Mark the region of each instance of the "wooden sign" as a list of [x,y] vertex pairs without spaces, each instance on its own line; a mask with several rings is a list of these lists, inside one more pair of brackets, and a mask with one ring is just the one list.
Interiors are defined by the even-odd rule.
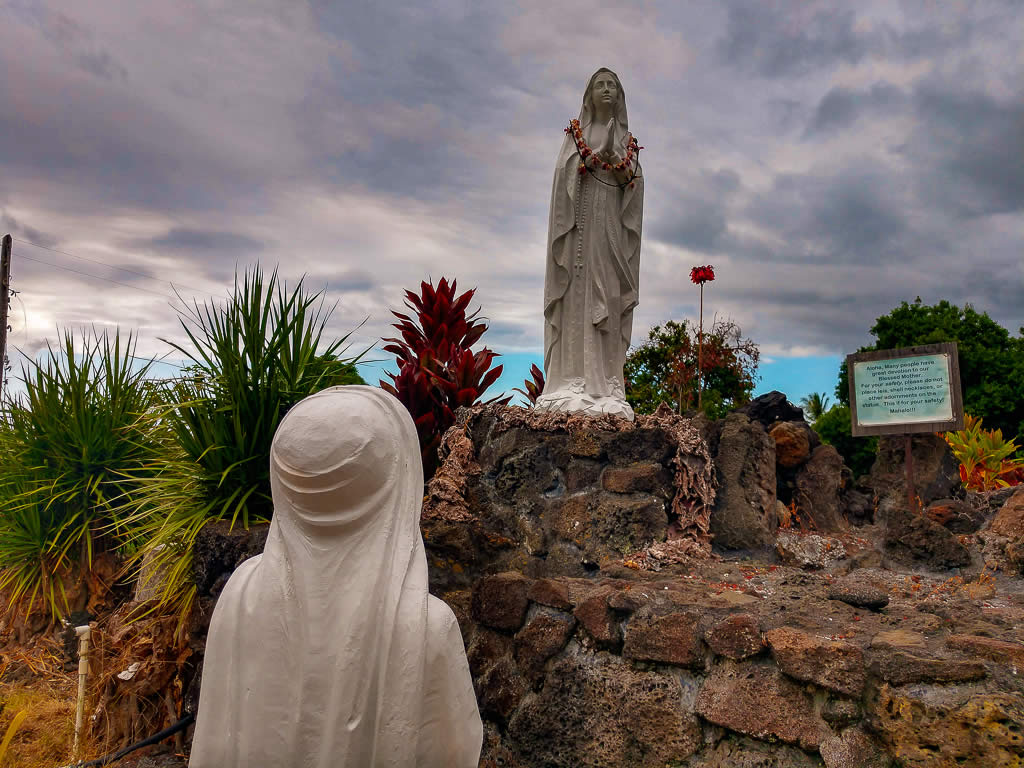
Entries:
[[940,343],[905,348],[852,354],[847,356],[851,410],[851,431],[853,436],[939,432],[963,429],[964,423],[957,343]]

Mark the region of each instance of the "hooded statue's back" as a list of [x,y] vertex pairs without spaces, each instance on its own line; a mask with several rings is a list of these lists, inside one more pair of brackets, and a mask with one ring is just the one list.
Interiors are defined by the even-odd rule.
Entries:
[[303,400],[285,416],[275,436],[270,457],[274,515],[264,553],[243,563],[232,575],[217,602],[207,644],[190,768],[476,768],[482,740],[482,728],[460,632],[449,606],[428,594],[427,567],[419,525],[423,478],[416,429],[400,401],[376,387],[333,387]]

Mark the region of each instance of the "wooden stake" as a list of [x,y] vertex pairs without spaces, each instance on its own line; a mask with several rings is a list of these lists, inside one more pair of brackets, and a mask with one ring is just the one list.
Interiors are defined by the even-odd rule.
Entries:
[[913,473],[912,438],[909,433],[905,435],[905,482],[907,494],[908,508],[912,513],[917,511],[916,492]]
[[91,629],[89,625],[75,627],[75,632],[79,639],[79,675],[73,750],[74,758],[80,757],[81,740],[84,723],[86,688],[89,669],[88,654]]
[[6,376],[6,348],[8,325],[9,290],[10,278],[10,266],[12,247],[12,236],[8,233],[2,239],[0,246],[0,398],[2,398]]

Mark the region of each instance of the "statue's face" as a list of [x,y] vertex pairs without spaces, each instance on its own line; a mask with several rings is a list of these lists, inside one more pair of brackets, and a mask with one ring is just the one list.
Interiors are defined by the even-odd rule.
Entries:
[[600,105],[611,107],[616,103],[618,92],[616,80],[614,76],[608,72],[600,72],[595,78],[593,82],[591,96],[595,105]]

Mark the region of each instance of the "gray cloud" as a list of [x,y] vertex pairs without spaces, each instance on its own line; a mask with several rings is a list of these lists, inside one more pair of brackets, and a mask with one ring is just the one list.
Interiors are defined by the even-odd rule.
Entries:
[[174,228],[157,237],[136,240],[129,246],[136,248],[152,248],[157,250],[173,252],[214,252],[222,255],[229,254],[242,254],[251,255],[264,249],[267,245],[260,240],[235,232],[200,230],[185,228]]
[[51,248],[57,245],[58,241],[44,233],[32,227],[22,223],[12,215],[0,209],[0,226],[2,226],[4,235],[8,233],[15,237],[20,237],[42,246]]
[[887,83],[877,83],[869,89],[858,90],[840,86],[830,89],[818,105],[812,119],[805,132],[805,136],[832,134],[849,128],[860,118],[866,114],[890,116],[906,104],[906,96],[899,88]]
[[719,54],[726,63],[767,78],[776,78],[804,75],[842,63],[856,64],[868,53],[869,43],[855,29],[856,14],[853,10],[815,9],[811,4],[783,12],[772,4],[751,0],[729,5],[727,28],[718,45]]
[[907,152],[920,166],[920,190],[924,198],[960,215],[987,215],[1018,212],[1024,209],[1024,98],[1019,91],[1013,99],[998,99],[982,90],[965,88],[961,83],[924,82],[914,91],[914,104],[918,119],[914,133],[909,142]]
[[[1012,329],[1024,324],[1024,272],[1016,217],[1024,205],[1024,33],[1013,3],[937,5],[870,0],[853,8],[819,2],[767,3],[751,0],[695,6],[659,0],[552,4],[545,0],[521,0],[500,7],[432,0],[351,7],[317,1],[285,6],[275,0],[231,0],[216,9],[99,1],[87,14],[54,0],[16,0],[0,9],[0,208],[5,226],[46,245],[151,276],[165,285],[52,255],[47,259],[138,287],[165,287],[174,279],[223,295],[236,272],[257,261],[340,301],[331,332],[344,333],[369,318],[354,336],[356,347],[384,336],[405,288],[444,274],[474,288],[492,327],[484,340],[497,351],[537,351],[550,176],[566,119],[575,116],[585,79],[601,64],[624,78],[632,128],[645,146],[646,216],[635,340],[669,317],[693,316],[697,294],[682,291],[690,265],[710,261],[720,270],[709,296],[713,311],[743,321],[743,329],[766,347],[845,352],[866,341],[873,319],[905,299],[970,301]],[[150,339],[177,334],[177,316],[148,294],[25,263],[17,274],[25,293],[29,341],[52,335],[54,326],[85,321],[133,323]],[[80,286],[104,287],[101,301]]]

